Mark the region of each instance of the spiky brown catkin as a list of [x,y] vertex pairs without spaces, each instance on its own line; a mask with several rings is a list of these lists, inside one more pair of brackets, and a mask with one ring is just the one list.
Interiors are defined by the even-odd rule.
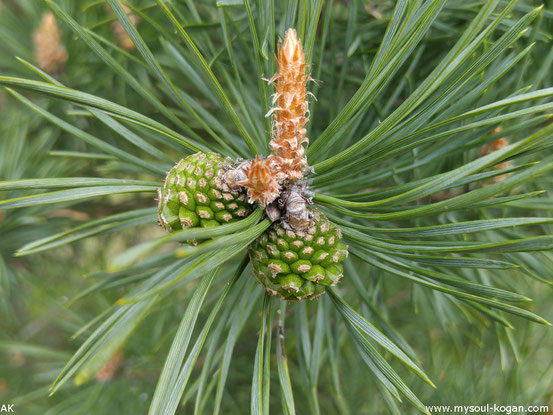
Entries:
[[48,12],[43,15],[39,26],[33,35],[33,40],[36,60],[40,68],[46,72],[52,74],[61,72],[67,60],[68,56],[67,52],[61,41],[61,32],[58,24],[52,12]]
[[[123,27],[117,19],[112,22],[112,30],[117,39],[117,43],[124,49],[128,51],[132,51],[135,47],[134,43]],[[127,6],[119,2],[125,12],[128,16],[131,22],[134,26],[138,26],[139,18],[136,14],[132,13],[132,10]],[[106,3],[105,7],[111,11],[111,8]]]
[[114,354],[104,365],[96,374],[96,380],[103,383],[110,381],[121,367],[123,363],[123,352],[120,347]]
[[278,72],[272,79],[276,89],[276,93],[273,101],[276,106],[271,110],[273,115],[273,137],[269,145],[274,154],[269,155],[269,159],[279,173],[279,179],[289,179],[293,181],[301,179],[304,171],[307,166],[307,161],[304,156],[305,150],[303,143],[309,143],[306,133],[308,106],[306,85],[310,76],[306,73],[306,65],[302,47],[294,29],[288,29],[284,41],[279,42],[277,57],[277,64]]

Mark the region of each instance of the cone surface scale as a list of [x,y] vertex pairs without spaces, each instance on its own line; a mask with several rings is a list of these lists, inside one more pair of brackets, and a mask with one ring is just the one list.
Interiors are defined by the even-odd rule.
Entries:
[[347,246],[340,241],[342,234],[320,211],[312,210],[312,224],[304,231],[293,231],[279,222],[275,223],[255,241],[250,246],[250,258],[255,278],[265,289],[269,294],[291,301],[298,301],[304,299],[313,299],[324,293],[326,287],[336,285],[342,276],[343,268],[342,263],[348,256]]
[[158,215],[161,226],[170,232],[193,227],[210,227],[233,222],[247,216],[251,211],[251,207],[246,201],[245,194],[227,185],[223,179],[224,174],[233,164],[219,154],[198,152],[181,160],[168,172],[163,186],[159,191]]

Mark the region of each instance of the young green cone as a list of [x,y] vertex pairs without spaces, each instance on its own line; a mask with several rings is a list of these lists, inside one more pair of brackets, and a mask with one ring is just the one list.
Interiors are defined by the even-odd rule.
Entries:
[[242,191],[228,186],[224,181],[224,172],[233,167],[232,163],[219,154],[198,152],[181,160],[168,172],[163,187],[158,190],[159,201],[158,208],[158,214],[160,225],[170,232],[193,227],[210,227],[232,222],[245,217],[251,212],[251,206],[247,203],[245,195]]
[[253,273],[258,282],[271,294],[290,301],[298,301],[304,299],[313,299],[324,293],[325,287],[337,284],[342,276],[343,268],[341,262],[347,258],[348,253],[347,246],[341,242],[341,232],[321,213],[314,209],[310,212],[312,217],[310,225],[303,231],[295,231],[277,222],[250,245],[250,258],[253,269]]

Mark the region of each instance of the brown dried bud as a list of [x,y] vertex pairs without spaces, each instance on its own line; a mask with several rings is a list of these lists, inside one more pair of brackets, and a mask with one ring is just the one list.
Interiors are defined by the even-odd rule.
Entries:
[[[509,145],[508,139],[504,137],[495,140],[489,143],[484,144],[481,149],[479,153],[479,157],[484,156],[491,153],[491,152],[499,150]],[[492,130],[491,134],[496,134],[502,132],[502,128],[500,126]]]
[[[132,51],[135,47],[134,43],[119,21],[117,19],[112,22],[112,30],[117,39],[118,44],[124,49],[128,51]],[[120,2],[123,9],[128,16],[132,24],[136,27],[139,21],[139,17],[135,14],[132,11],[129,7],[125,5]],[[111,10],[107,4],[106,5],[106,9]]]
[[18,349],[14,349],[16,350],[13,350],[10,357],[11,359],[12,364],[13,364],[17,367],[21,367],[26,364],[26,359],[23,353]]
[[47,12],[42,17],[40,25],[33,35],[33,39],[35,52],[35,57],[41,69],[50,74],[58,73],[62,71],[68,57],[67,52],[61,41],[61,32],[58,24],[52,12]]
[[251,164],[250,160],[241,163],[235,168],[231,168],[224,173],[223,178],[223,185],[225,185],[231,190],[235,191],[239,190],[243,183],[247,183],[248,179],[246,175],[245,170],[249,168]]
[[96,380],[103,383],[110,381],[121,367],[123,363],[123,352],[121,347],[114,354],[104,365],[96,374]]
[[[480,151],[479,156],[484,156],[498,150],[502,149],[506,147],[510,144],[508,139],[504,136],[489,143],[483,145]],[[486,183],[483,185],[485,186],[503,181],[508,177],[508,173],[499,175],[492,178]],[[512,167],[513,164],[511,160],[507,160],[497,164],[494,168],[496,170],[501,170],[506,169]],[[492,134],[499,133],[502,131],[502,127],[499,126],[492,131]]]
[[271,222],[274,222],[281,218],[281,212],[276,202],[274,202],[266,206],[265,211],[267,215],[267,216]]
[[443,201],[460,195],[466,192],[463,190],[448,189],[448,190],[439,191],[439,192],[432,194],[429,198],[432,203]]
[[8,391],[8,385],[7,381],[3,378],[0,378],[0,396],[4,396],[7,395]]
[[312,225],[312,215],[309,209],[307,208],[310,203],[308,199],[304,196],[301,188],[293,187],[282,194],[282,200],[284,201],[285,217],[284,226],[296,231],[303,231]]

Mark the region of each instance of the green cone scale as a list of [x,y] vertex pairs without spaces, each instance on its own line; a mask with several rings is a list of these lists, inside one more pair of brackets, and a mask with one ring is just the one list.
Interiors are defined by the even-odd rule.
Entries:
[[160,225],[170,232],[193,227],[210,227],[233,222],[247,216],[251,211],[251,206],[247,203],[245,194],[230,188],[224,182],[223,178],[226,171],[233,167],[232,163],[219,154],[198,152],[181,160],[168,172],[163,186],[158,192],[159,201],[158,208],[158,214]]
[[288,229],[281,223],[274,224],[251,244],[249,253],[254,275],[258,282],[271,294],[290,301],[298,301],[304,299],[313,299],[324,293],[327,286],[332,286],[338,283],[343,273],[342,263],[348,256],[347,246],[341,242],[341,232],[321,212],[313,211],[311,223],[305,231],[295,231]]

